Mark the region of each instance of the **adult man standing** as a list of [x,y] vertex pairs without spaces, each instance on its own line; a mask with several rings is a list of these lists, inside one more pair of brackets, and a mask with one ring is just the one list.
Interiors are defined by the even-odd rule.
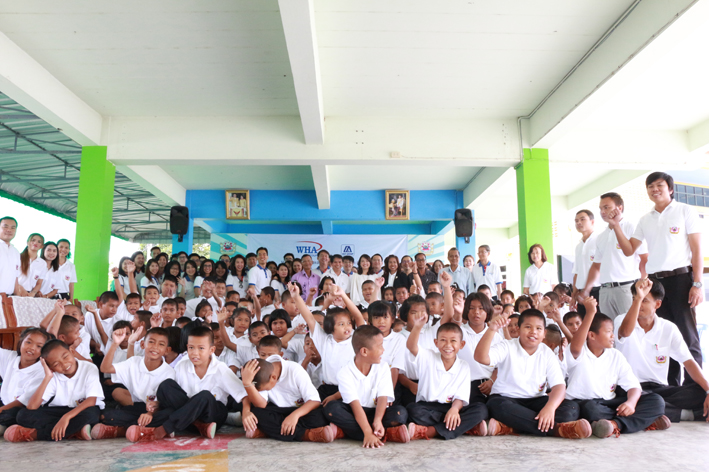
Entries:
[[272,275],[270,270],[266,268],[268,260],[268,250],[264,246],[257,249],[257,264],[248,271],[248,276],[249,288],[248,290],[252,297],[260,295],[262,289],[267,286],[270,286]]
[[[701,221],[696,210],[689,205],[674,200],[674,182],[671,175],[661,172],[655,172],[646,177],[646,187],[649,198],[654,204],[654,208],[641,218],[631,238],[619,232],[618,225],[614,226],[620,247],[625,255],[631,255],[646,240],[649,252],[647,271],[650,277],[662,284],[665,290],[665,297],[657,311],[657,315],[676,324],[694,359],[701,367],[702,355],[696,323],[695,307],[705,299],[702,285],[703,261],[701,246]],[[672,360],[668,375],[668,384],[679,385],[680,379],[680,365]],[[616,212],[610,215],[614,223],[619,216]],[[687,375],[687,381],[692,382],[691,378]]]
[[374,254],[371,259],[371,264],[373,273],[379,277],[384,277],[383,261],[383,257],[379,254]]
[[343,263],[343,257],[338,254],[334,254],[331,259],[331,266],[329,270],[324,275],[333,278],[336,284],[346,292],[349,288],[349,276],[342,271]]
[[[572,306],[576,306],[579,313],[585,315],[586,311],[581,296],[585,289],[590,268],[594,261],[596,252],[597,233],[594,232],[595,221],[593,213],[589,210],[584,209],[577,212],[575,216],[575,226],[577,231],[583,236],[575,248],[575,259],[572,271],[573,277]],[[600,283],[596,282],[591,288],[589,294],[599,302]]]
[[[463,266],[459,265],[460,259],[460,253],[458,249],[453,247],[448,250],[447,256],[449,263],[449,267],[444,267],[441,272],[446,272],[452,276],[452,283],[456,284],[458,288],[464,291],[466,296],[474,289],[474,285],[472,273]],[[441,275],[439,272],[438,281],[441,282]]]
[[328,271],[330,262],[330,256],[328,250],[323,249],[318,252],[317,256],[319,267],[313,269],[313,273],[317,275],[322,278],[323,275]]
[[491,251],[489,245],[480,245],[478,251],[478,255],[479,259],[477,263],[473,265],[472,275],[475,291],[482,285],[487,285],[490,289],[492,294],[499,299],[501,296],[503,281],[499,267],[488,259]]
[[16,248],[10,243],[15,236],[17,228],[17,221],[12,217],[7,216],[0,219],[0,258],[0,292],[11,296],[15,292],[18,285],[17,280],[20,274],[20,255]]
[[[413,273],[418,275],[420,279],[420,284],[423,291],[423,297],[428,291],[428,287],[430,283],[437,281],[437,277],[434,272],[427,268],[426,261],[426,255],[422,253],[417,253],[415,256],[416,271]],[[413,280],[416,280],[415,276]]]
[[301,259],[303,270],[293,276],[290,281],[297,282],[301,285],[302,289],[301,297],[305,300],[307,298],[310,288],[314,286],[317,291],[320,281],[320,276],[314,273],[312,270],[313,261],[311,256],[307,254],[304,254]]

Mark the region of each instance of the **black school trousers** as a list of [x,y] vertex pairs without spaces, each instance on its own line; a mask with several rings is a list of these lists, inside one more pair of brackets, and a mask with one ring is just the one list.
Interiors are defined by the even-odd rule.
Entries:
[[[548,400],[548,396],[544,396],[528,398],[512,398],[496,394],[489,397],[487,404],[491,417],[520,433],[525,433],[537,436],[553,436],[552,429],[546,432],[541,431],[537,428],[539,421],[535,418],[546,405]],[[579,406],[575,401],[564,400],[555,411],[554,425],[577,420],[580,412]]]
[[323,383],[317,388],[321,401],[324,401],[328,397],[337,393],[338,393],[338,386],[336,385],[325,384]]
[[455,430],[448,430],[445,424],[445,417],[453,403],[445,403],[419,401],[408,405],[407,408],[410,421],[416,424],[426,426],[433,426],[438,434],[444,439],[454,439],[462,435],[473,428],[482,421],[488,418],[488,410],[485,404],[476,402],[463,407],[459,412],[461,423]]
[[[62,417],[67,413],[74,409],[70,407],[52,407],[44,406],[35,410],[31,410],[24,408],[17,414],[17,424],[24,427],[28,428],[37,429],[37,440],[52,440],[51,433],[53,429]],[[86,409],[70,420],[65,432],[65,439],[77,433],[86,425],[96,425],[99,421],[100,415],[100,411],[99,407],[95,406]]]
[[301,441],[306,430],[327,426],[329,422],[326,418],[322,407],[317,408],[299,419],[296,426],[294,435],[285,435],[281,434],[281,426],[286,417],[299,408],[297,407],[279,407],[274,404],[269,402],[265,408],[252,407],[251,411],[256,417],[258,421],[258,428],[270,438],[286,442]]
[[644,430],[653,423],[656,419],[664,414],[665,403],[661,396],[653,393],[641,395],[637,403],[634,414],[629,416],[617,416],[616,408],[623,403],[627,401],[627,396],[617,396],[613,399],[607,400],[601,399],[581,400],[577,400],[580,410],[580,417],[591,422],[597,421],[603,419],[615,421],[622,434],[628,434]]
[[205,423],[217,422],[217,429],[225,423],[228,413],[226,405],[218,400],[208,391],[202,391],[190,398],[174,379],[167,379],[160,384],[157,393],[158,401],[162,408],[172,411],[168,418],[162,425],[166,432],[170,434],[176,431],[187,430],[196,420]]
[[[126,428],[138,424],[138,420],[141,415],[147,413],[146,403],[138,402],[128,406],[123,406],[119,409],[108,409],[104,411],[102,423],[108,425]],[[167,421],[174,410],[162,408],[153,413],[153,419],[146,427],[157,427],[161,426]]]
[[662,385],[651,382],[645,382],[640,384],[644,392],[649,392],[657,394],[663,398],[665,403],[665,407],[664,414],[669,418],[671,422],[680,422],[681,410],[685,409],[694,411],[695,420],[703,420],[703,405],[706,398],[706,394],[698,384],[694,383],[689,385],[677,386],[672,386]]
[[[364,434],[361,428],[357,422],[350,404],[347,404],[342,401],[332,401],[323,407],[325,416],[328,421],[340,427],[348,438],[360,441],[364,439]],[[385,429],[402,425],[406,423],[408,417],[407,408],[400,405],[392,405],[387,408],[382,419],[382,424]],[[368,407],[362,407],[367,418],[371,426],[376,413],[376,408]]]
[[[600,286],[598,287],[593,287],[590,292],[589,295],[594,298],[595,298],[597,303],[600,305]],[[585,306],[581,303],[580,302],[577,304],[577,308],[576,310],[582,317],[585,316],[586,312]]]
[[[673,323],[677,326],[695,361],[702,367],[702,355],[696,320],[696,313],[694,308],[690,308],[688,301],[693,282],[692,272],[659,279],[650,277],[654,280],[661,282],[665,290],[665,296],[660,307],[657,311],[657,315]],[[681,365],[673,359],[670,359],[668,378],[669,385],[676,386],[680,385],[681,377]],[[688,385],[694,383],[686,371],[684,384]]]
[[10,409],[0,412],[0,425],[7,427],[17,424],[16,417],[20,410],[24,409],[24,407],[15,407]]

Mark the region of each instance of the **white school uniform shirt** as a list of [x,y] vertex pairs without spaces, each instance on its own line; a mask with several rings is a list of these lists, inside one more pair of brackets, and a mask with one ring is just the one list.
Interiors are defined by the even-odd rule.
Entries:
[[312,272],[322,278],[327,272],[331,270],[331,268],[329,265],[328,268],[324,271],[325,272],[321,271],[319,266],[312,268]]
[[350,278],[351,277],[341,270],[339,275],[335,274],[331,267],[323,276],[331,277],[340,288],[346,293],[347,293],[349,289]]
[[129,281],[129,277],[127,276],[119,275],[118,278],[118,282],[123,289],[125,294],[134,293],[139,293],[139,286],[138,289],[138,291],[131,291],[130,288]]
[[23,369],[19,368],[21,357],[13,350],[0,349],[0,375],[2,378],[2,387],[0,390],[0,399],[5,406],[16,400],[26,405],[44,378],[44,368],[39,360],[34,364]]
[[[40,279],[44,281],[47,275],[48,269],[45,261],[39,257],[31,263],[28,272],[28,277],[30,280],[31,290],[37,283]],[[42,283],[39,290],[41,291],[43,285]]]
[[91,335],[88,331],[85,326],[81,326],[79,333],[82,341],[76,349],[77,353],[86,359],[90,359],[90,347]]
[[273,312],[276,308],[274,304],[271,304],[261,308],[261,314],[262,320],[264,316],[269,315]]
[[615,320],[615,346],[627,359],[640,382],[652,382],[662,385],[668,385],[667,378],[669,367],[669,358],[673,359],[681,364],[693,358],[677,326],[673,323],[655,315],[653,326],[647,334],[637,321],[633,331],[629,337],[619,338],[618,331],[626,315],[620,315]]
[[[119,309],[116,314],[112,317],[105,319],[100,319],[100,310],[99,313],[99,318],[109,342],[110,342],[113,330],[113,325],[117,322],[122,320],[130,322],[133,317],[126,309],[121,310],[119,305]],[[95,323],[95,321],[93,313],[87,311],[85,315],[84,320],[86,330],[94,341],[100,346],[102,345],[101,337]]]
[[240,379],[232,372],[227,365],[219,361],[215,355],[213,354],[204,377],[200,379],[197,375],[193,364],[188,356],[184,356],[177,364],[174,368],[176,381],[190,398],[199,393],[206,390],[212,394],[216,400],[226,405],[228,397],[232,396],[236,402],[240,402],[247,394]]
[[76,373],[70,378],[60,373],[54,373],[42,397],[42,403],[52,407],[67,407],[74,408],[88,398],[92,397],[96,397],[96,406],[102,409],[105,407],[103,390],[99,378],[99,370],[91,361],[77,361],[78,364]]
[[461,266],[463,270],[471,273],[471,278],[474,284],[467,293],[468,294],[479,288],[483,284],[488,286],[493,296],[497,296],[497,287],[502,285],[503,281],[499,266],[491,261],[488,261],[487,265],[484,268],[478,260],[473,266],[471,272]]
[[[119,346],[115,351],[113,361],[114,366],[119,363],[123,362],[127,360],[127,348],[123,349]],[[112,338],[111,340],[110,336],[105,346],[101,345],[101,350],[105,355],[113,344]],[[110,378],[116,384],[116,379],[115,374],[101,374],[105,378]]]
[[76,274],[75,265],[70,260],[66,260],[64,264],[59,266],[57,273],[57,282],[58,293],[69,293],[70,289],[70,283],[77,283],[78,279]]
[[260,295],[262,288],[269,286],[272,276],[270,269],[263,268],[258,264],[250,269],[248,273],[248,286],[255,286],[256,295]]
[[144,276],[141,280],[140,283],[140,288],[144,289],[150,286],[152,286],[156,287],[159,291],[161,290],[161,286],[160,281],[156,278],[149,278]]
[[232,290],[237,291],[239,294],[241,300],[247,296],[247,291],[249,283],[248,272],[244,272],[244,274],[241,280],[236,276],[229,274],[229,278],[231,276]]
[[384,338],[384,353],[380,362],[388,364],[392,368],[396,368],[401,371],[405,371],[405,353],[407,352],[406,343],[407,338],[396,332],[392,329],[389,334],[389,335]]
[[208,299],[204,297],[200,296],[186,302],[186,308],[184,316],[188,317],[193,320],[195,319],[196,315],[195,311],[200,302],[206,299],[212,307],[213,313],[216,314],[219,309],[218,303],[214,296],[213,296]]
[[[626,257],[623,253],[618,243],[614,230],[609,227],[598,235],[596,244],[597,246],[594,262],[601,264],[600,268],[599,283],[602,284],[612,282],[623,282],[635,280],[640,278],[639,264],[641,254],[647,254],[648,252],[646,243],[642,243],[638,248],[632,257]],[[631,238],[635,230],[635,225],[624,218],[620,223],[620,227],[627,238]]]
[[323,366],[322,377],[323,384],[333,385],[337,385],[337,374],[342,368],[351,358],[354,352],[352,345],[351,337],[346,340],[340,342],[336,342],[331,334],[326,334],[323,329],[318,323],[315,323],[314,330],[311,334],[313,342],[321,357]]
[[[584,242],[582,238],[578,243],[575,249],[575,258],[572,270],[572,275],[576,275],[576,288],[580,290],[584,289],[587,281],[589,271],[593,263],[596,262],[596,252],[598,233],[594,232]],[[601,286],[597,280],[594,286],[595,287]]]
[[630,365],[621,352],[612,348],[604,350],[600,357],[595,357],[585,342],[578,358],[574,359],[569,345],[565,348],[564,356],[569,376],[568,384],[565,398],[571,400],[582,400],[599,399],[610,400],[616,397],[616,386],[621,386],[626,392],[633,388],[641,388],[638,379],[634,374]]
[[313,384],[318,389],[322,384],[322,376],[321,378],[322,370],[322,361],[317,366],[311,362],[307,365],[306,371],[310,377]]
[[[31,267],[34,262],[39,259],[38,255],[35,259],[30,259],[28,267],[27,274],[22,274],[21,267],[19,271],[17,280],[20,285],[29,293],[35,286],[38,280],[33,277],[33,273]],[[2,277],[0,274],[0,278]]]
[[527,354],[517,338],[498,343],[490,348],[489,356],[491,365],[495,365],[498,370],[497,379],[493,385],[491,394],[500,394],[512,398],[532,398],[546,395],[546,386],[553,387],[560,384],[564,384],[564,378],[559,361],[551,349],[542,343],[538,345],[537,350],[531,355]]
[[697,210],[692,206],[672,200],[670,204],[660,213],[653,208],[650,212],[641,217],[632,236],[638,240],[647,242],[648,258],[646,269],[648,274],[653,274],[657,272],[668,271],[691,265],[691,254],[688,235],[702,233],[702,221],[699,217]]
[[279,356],[270,356],[266,360],[271,363],[280,362],[282,367],[280,376],[275,386],[270,390],[263,392],[259,392],[263,395],[266,394],[268,401],[278,407],[285,408],[299,407],[308,401],[313,401],[320,402],[320,397],[307,372],[300,364],[283,359]]
[[465,361],[457,357],[452,367],[446,371],[439,351],[419,348],[418,353],[415,357],[416,368],[419,375],[418,390],[416,397],[417,402],[423,401],[443,403],[451,403],[455,400],[461,400],[464,406],[468,405],[470,396],[470,387],[471,381],[469,367]]
[[301,362],[305,358],[304,345],[305,335],[296,335],[288,342],[288,347],[283,350],[283,358],[295,362]]
[[203,277],[198,275],[195,279],[193,286],[193,288],[200,288],[204,280],[204,278]]
[[278,293],[282,296],[287,290],[286,286],[282,283],[279,281],[274,279],[270,282],[270,286]]
[[394,402],[394,391],[389,363],[383,362],[376,364],[372,364],[369,372],[366,376],[356,367],[354,357],[342,368],[338,374],[338,389],[342,396],[343,403],[350,404],[356,400],[359,401],[363,408],[376,408],[378,397],[387,397],[387,402]]
[[[8,244],[3,241],[0,241],[0,292],[10,295],[14,293],[16,280],[21,275],[20,262],[20,254],[12,244]],[[37,260],[41,260],[38,256]]]
[[122,362],[114,363],[114,368],[116,372],[112,377],[115,382],[122,384],[128,389],[134,402],[140,402],[144,403],[157,400],[157,391],[159,386],[164,380],[171,379],[175,380],[175,371],[167,362],[163,361],[161,365],[153,371],[149,371],[146,366],[143,357],[134,356]]
[[[359,274],[355,273],[349,277],[349,286],[345,293],[349,293],[349,297],[355,305],[363,304],[364,300],[362,293],[362,286],[365,281],[370,280],[374,281],[378,276],[376,275]],[[375,290],[375,295],[376,299],[379,299],[379,290]]]
[[230,349],[226,347],[224,347],[221,354],[216,358],[221,362],[227,365],[228,367],[233,366],[238,367],[236,357],[236,353]]
[[539,293],[546,293],[552,290],[552,286],[558,284],[558,277],[555,266],[548,262],[544,262],[540,268],[538,268],[533,264],[526,269],[524,279],[523,287],[528,288],[530,294]]
[[249,361],[253,359],[259,358],[257,346],[252,343],[249,340],[247,345],[246,343],[241,344],[237,344],[236,361],[237,367],[240,369]]
[[[463,332],[463,339],[466,343],[464,347],[459,351],[458,356],[462,359],[466,361],[470,369],[470,376],[471,380],[490,379],[494,370],[494,366],[486,366],[479,363],[474,359],[474,353],[477,345],[482,337],[489,329],[486,324],[484,328],[480,333],[476,333],[468,324],[463,324],[461,328]],[[490,346],[492,346],[505,340],[499,331],[494,336]]]

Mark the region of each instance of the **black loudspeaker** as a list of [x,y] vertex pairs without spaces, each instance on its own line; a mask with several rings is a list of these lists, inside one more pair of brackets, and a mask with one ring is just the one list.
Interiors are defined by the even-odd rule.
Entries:
[[182,242],[184,235],[189,231],[189,211],[187,207],[183,206],[173,206],[170,211],[170,232],[179,236],[177,241]]
[[469,239],[473,234],[473,223],[472,210],[463,208],[465,209],[458,209],[455,211],[454,220],[456,235],[456,237],[464,237],[466,243],[469,243]]

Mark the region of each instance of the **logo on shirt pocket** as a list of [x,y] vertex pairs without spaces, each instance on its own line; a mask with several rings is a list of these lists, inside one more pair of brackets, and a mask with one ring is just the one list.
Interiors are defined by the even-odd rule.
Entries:
[[592,255],[590,257],[590,261],[591,261],[593,262],[595,257],[596,256]]
[[299,399],[295,401],[295,406],[298,407],[302,406],[305,402],[302,398]]
[[543,392],[545,388],[546,384],[546,382],[541,384],[540,384],[538,388],[538,392]]
[[65,278],[66,281],[69,281],[70,280],[70,276],[68,275],[66,275]]
[[148,395],[147,397],[146,395],[146,400],[149,401],[156,401],[157,399],[158,398],[154,395]]
[[620,250],[621,249],[618,243],[616,245],[616,249]]
[[670,234],[679,234],[680,230],[680,227],[676,226],[673,226],[669,228]]
[[667,359],[667,357],[662,355],[658,355],[657,357],[656,355],[656,363],[661,364],[662,364],[666,363]]
[[78,399],[77,402],[76,400],[77,406],[84,402],[86,399],[84,398],[80,398],[82,399]]
[[609,390],[610,392],[614,392],[616,388],[616,384],[612,384]]
[[452,395],[450,396],[448,396],[446,400],[446,403],[452,403],[454,396]]

